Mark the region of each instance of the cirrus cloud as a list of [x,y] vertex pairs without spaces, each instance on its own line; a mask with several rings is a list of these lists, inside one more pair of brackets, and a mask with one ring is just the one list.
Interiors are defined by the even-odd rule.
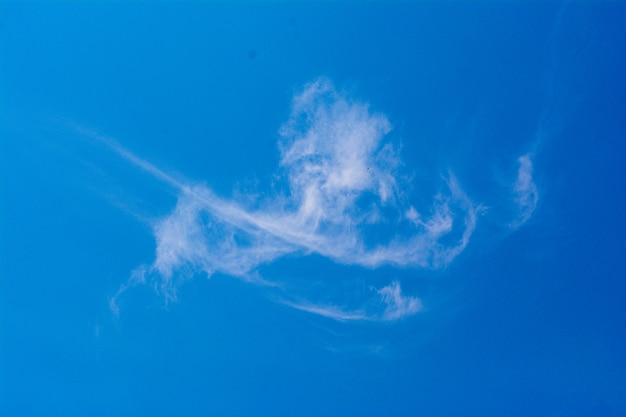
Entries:
[[[113,312],[119,312],[116,299],[130,286],[150,278],[156,288],[170,300],[175,300],[180,280],[197,273],[211,275],[219,273],[254,281],[263,281],[257,269],[288,254],[302,256],[317,254],[339,264],[375,268],[385,265],[400,267],[439,268],[447,266],[466,247],[475,228],[480,207],[471,201],[451,172],[442,177],[440,192],[433,196],[430,205],[418,208],[404,191],[411,188],[406,176],[399,173],[402,165],[399,153],[387,137],[393,127],[385,115],[371,111],[367,103],[352,100],[348,95],[337,90],[328,79],[320,78],[305,86],[293,99],[290,117],[279,129],[280,160],[278,173],[285,190],[266,197],[253,206],[218,196],[207,186],[173,177],[128,151],[112,139],[93,134],[128,161],[156,178],[174,187],[178,195],[177,204],[171,212],[151,225],[156,243],[155,259],[151,264],[139,266],[129,283],[123,285],[111,301]],[[286,303],[296,308],[339,320],[354,320],[375,317],[389,321],[412,315],[421,310],[422,304],[418,298],[402,295],[400,283],[396,281],[379,290],[379,314],[346,313],[338,307],[321,307],[313,303]]]
[[516,180],[513,187],[514,200],[517,206],[518,212],[518,216],[511,224],[511,228],[516,229],[520,227],[530,219],[537,205],[539,198],[539,193],[536,185],[533,180],[533,165],[530,153],[519,157],[518,160],[519,166]]

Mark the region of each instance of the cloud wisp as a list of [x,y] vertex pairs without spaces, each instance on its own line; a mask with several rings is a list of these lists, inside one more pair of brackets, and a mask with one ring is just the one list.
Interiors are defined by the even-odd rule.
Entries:
[[[167,299],[174,300],[180,280],[197,273],[211,274],[220,273],[249,280],[262,281],[257,268],[289,254],[306,255],[315,253],[340,264],[374,268],[382,266],[433,268],[446,267],[466,246],[475,228],[479,207],[468,198],[452,173],[442,178],[441,192],[433,197],[431,204],[418,210],[404,191],[410,187],[399,173],[402,163],[398,152],[386,137],[393,127],[385,116],[371,111],[366,103],[357,102],[335,88],[329,80],[323,78],[306,85],[293,99],[290,117],[279,130],[280,163],[278,169],[284,190],[268,196],[254,205],[218,196],[206,186],[173,177],[127,150],[113,140],[76,127],[81,133],[95,136],[126,160],[154,177],[174,187],[179,199],[171,213],[151,225],[156,243],[155,261],[139,267],[111,301],[112,311],[119,311],[115,300],[130,286],[149,279]],[[402,295],[400,284],[396,281],[378,291],[381,313],[346,312],[336,307],[286,303],[295,308],[342,321],[377,319],[387,321],[400,319],[420,311],[422,307],[420,299]],[[532,193],[527,198],[524,172],[520,168],[519,202],[533,201]]]
[[380,289],[376,290],[376,297],[369,302],[367,306],[357,310],[348,310],[335,305],[327,304],[316,304],[309,302],[296,302],[283,300],[279,301],[283,304],[296,309],[334,319],[335,320],[344,322],[351,321],[393,321],[412,316],[423,310],[422,301],[417,297],[403,295],[399,281],[393,281],[392,283]]
[[419,312],[422,311],[423,307],[421,300],[417,297],[407,296],[403,295],[400,285],[398,281],[394,281],[389,285],[377,291],[386,306],[382,315],[381,318],[386,321],[391,321],[414,315]]
[[533,180],[533,166],[530,153],[518,158],[519,167],[516,180],[513,187],[514,200],[517,206],[518,212],[518,216],[516,220],[510,224],[511,228],[516,229],[520,227],[530,219],[537,205],[539,199],[539,195],[537,187]]

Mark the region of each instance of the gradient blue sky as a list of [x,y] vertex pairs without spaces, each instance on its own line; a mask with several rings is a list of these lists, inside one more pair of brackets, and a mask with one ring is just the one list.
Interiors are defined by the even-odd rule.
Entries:
[[626,2],[435,2],[388,3],[4,2],[0,4],[0,414],[8,416],[241,416],[245,415],[322,416],[420,415],[425,416],[626,416],[626,35]]

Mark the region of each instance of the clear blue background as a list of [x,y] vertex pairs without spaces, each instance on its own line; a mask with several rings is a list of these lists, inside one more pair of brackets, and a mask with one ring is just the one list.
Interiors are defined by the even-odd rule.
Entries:
[[[626,410],[626,2],[550,2],[254,3],[94,2],[0,3],[0,414],[8,416],[95,415],[227,415],[622,416]],[[263,288],[221,275],[190,280],[181,287],[178,302],[168,305],[146,285],[126,294],[119,319],[110,312],[107,302],[138,264],[153,261],[155,245],[149,227],[137,218],[165,216],[175,205],[176,195],[101,146],[62,127],[68,120],[103,132],[157,165],[206,183],[223,196],[269,185],[279,159],[276,143],[279,126],[287,119],[294,90],[323,75],[390,118],[405,164],[424,178],[435,178],[451,166],[474,201],[494,201],[493,177],[516,170],[515,157],[535,149],[535,177],[541,201],[531,221],[514,233],[504,233],[495,214],[482,216],[468,247],[449,267],[439,271],[385,267],[376,271],[338,265],[316,256],[284,259],[262,268],[266,275],[296,275],[303,281],[324,273],[375,282],[382,276],[396,276],[408,292],[419,296],[429,308],[421,314],[396,323],[342,323],[304,313],[272,301]]]

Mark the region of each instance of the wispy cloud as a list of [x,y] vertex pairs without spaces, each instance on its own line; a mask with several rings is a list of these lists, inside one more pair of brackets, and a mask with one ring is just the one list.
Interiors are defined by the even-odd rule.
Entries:
[[394,281],[389,285],[377,291],[386,305],[386,307],[381,318],[387,321],[401,319],[415,314],[419,312],[423,309],[422,302],[418,297],[404,296],[398,281]]
[[515,229],[520,227],[530,219],[537,205],[539,198],[539,194],[536,185],[533,180],[533,164],[529,153],[518,158],[519,167],[517,177],[513,187],[514,199],[518,209],[518,216],[515,221],[511,223],[511,228]]
[[145,283],[145,267],[141,266],[133,271],[130,278],[126,283],[122,284],[114,296],[110,298],[109,303],[109,307],[111,311],[116,317],[119,316],[119,307],[117,301],[118,297],[129,289],[138,285]]
[[296,302],[281,300],[281,303],[299,310],[319,315],[339,321],[393,321],[409,317],[423,310],[423,306],[420,298],[403,295],[399,281],[394,281],[389,285],[384,287],[376,291],[377,299],[372,300],[368,303],[367,308],[356,310],[349,310],[336,305],[324,304],[316,304],[309,302]]
[[[253,207],[235,200],[219,197],[206,186],[175,178],[124,148],[112,139],[75,126],[76,131],[96,137],[129,162],[156,178],[175,188],[179,202],[170,214],[152,224],[156,245],[155,261],[140,269],[168,299],[175,299],[180,275],[202,272],[209,276],[217,272],[250,280],[258,280],[257,268],[287,254],[319,254],[337,263],[374,268],[384,265],[431,268],[445,267],[466,247],[475,228],[479,207],[469,199],[452,173],[442,178],[441,193],[434,196],[431,205],[417,209],[408,196],[401,192],[409,188],[398,172],[402,164],[398,152],[386,138],[392,127],[385,115],[370,111],[366,103],[356,102],[337,90],[328,79],[317,79],[294,96],[290,117],[280,129],[280,160],[279,173],[285,192],[267,198]],[[422,309],[418,298],[402,296],[399,283],[395,282],[379,291],[384,309],[382,320],[393,320],[413,314]],[[317,307],[313,304],[289,304],[293,307],[343,321],[363,319],[360,312],[347,313],[332,307]],[[521,204],[526,204],[525,187],[524,171],[520,168],[519,192]],[[111,309],[117,311],[115,300],[132,283],[128,282],[113,299]]]
[[308,302],[301,303],[282,301],[283,304],[296,309],[328,318],[339,321],[357,321],[372,320],[372,318],[362,311],[348,311],[333,305],[318,305]]

